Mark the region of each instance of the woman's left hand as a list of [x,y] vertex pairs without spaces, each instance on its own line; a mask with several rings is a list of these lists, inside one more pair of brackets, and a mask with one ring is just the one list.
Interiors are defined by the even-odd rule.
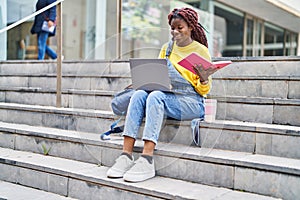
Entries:
[[219,69],[215,68],[209,67],[206,69],[204,69],[203,65],[200,64],[198,65],[193,66],[194,71],[195,71],[200,78],[200,82],[204,82],[208,81],[208,77],[214,73]]

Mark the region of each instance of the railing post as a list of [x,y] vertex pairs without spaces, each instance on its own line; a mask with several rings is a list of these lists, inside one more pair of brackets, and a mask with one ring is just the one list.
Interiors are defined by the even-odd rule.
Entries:
[[118,0],[117,3],[117,41],[116,50],[117,56],[116,54],[117,59],[121,59],[122,58],[121,51],[122,47],[121,45],[122,41],[122,37],[121,33],[122,33],[121,27],[123,26],[121,26],[122,20],[122,0]]
[[62,79],[62,2],[57,5],[57,42],[57,56],[58,54],[57,61],[57,75],[56,92],[56,107],[61,107],[61,95],[62,85],[61,87]]

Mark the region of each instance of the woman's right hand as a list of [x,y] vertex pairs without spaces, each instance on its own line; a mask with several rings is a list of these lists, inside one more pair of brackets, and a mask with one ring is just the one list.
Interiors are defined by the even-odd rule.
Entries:
[[200,78],[200,82],[204,82],[208,81],[208,77],[210,76],[218,70],[217,68],[208,67],[207,69],[204,69],[203,65],[200,64],[198,65],[193,66],[193,68],[196,73]]

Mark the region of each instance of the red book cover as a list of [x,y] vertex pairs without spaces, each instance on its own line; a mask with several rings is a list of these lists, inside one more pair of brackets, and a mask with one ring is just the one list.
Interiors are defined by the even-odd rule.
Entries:
[[205,69],[210,68],[208,67],[216,68],[220,69],[232,63],[231,61],[221,61],[211,62],[207,60],[198,54],[196,53],[192,53],[185,58],[178,62],[178,64],[182,66],[195,74],[196,74],[193,69],[193,66],[197,65],[202,64],[204,68]]

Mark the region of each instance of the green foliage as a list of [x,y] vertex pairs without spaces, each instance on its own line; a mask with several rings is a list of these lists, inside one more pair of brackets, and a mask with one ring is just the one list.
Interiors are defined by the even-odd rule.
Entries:
[[47,148],[44,144],[42,144],[43,154],[45,155],[49,155],[49,153],[51,149],[51,147]]

